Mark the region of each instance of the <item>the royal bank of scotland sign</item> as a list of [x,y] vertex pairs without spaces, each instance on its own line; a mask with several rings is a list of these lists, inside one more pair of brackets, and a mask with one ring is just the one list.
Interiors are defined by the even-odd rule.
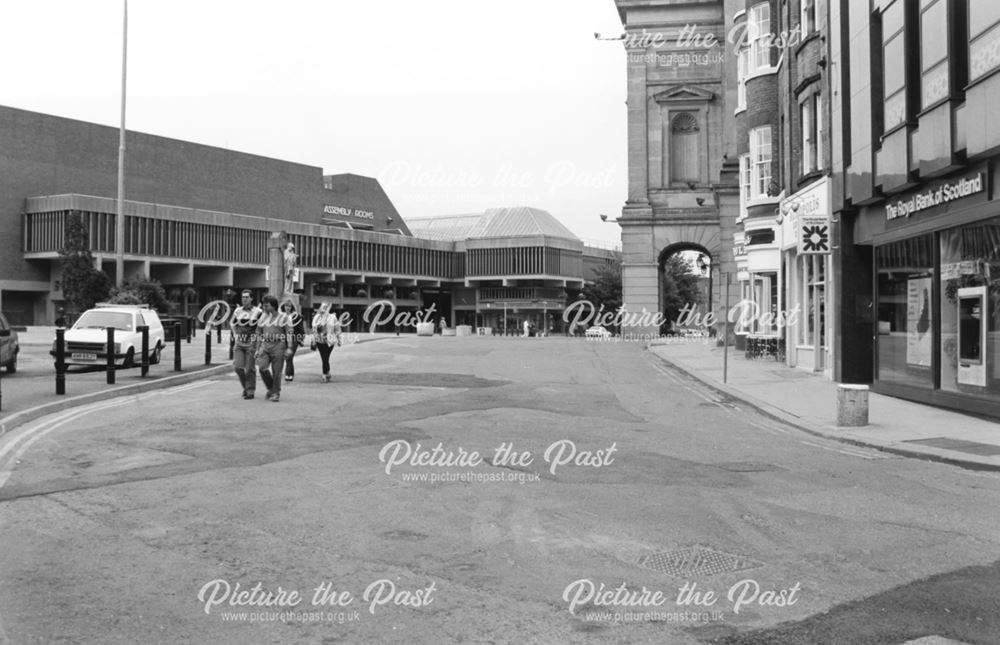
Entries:
[[797,224],[797,252],[801,255],[824,255],[831,253],[831,224],[829,215],[799,216]]
[[908,218],[917,213],[952,201],[979,193],[986,189],[985,174],[981,172],[971,176],[959,178],[947,181],[938,185],[923,189],[913,194],[886,204],[885,209],[886,220],[891,221],[901,218]]

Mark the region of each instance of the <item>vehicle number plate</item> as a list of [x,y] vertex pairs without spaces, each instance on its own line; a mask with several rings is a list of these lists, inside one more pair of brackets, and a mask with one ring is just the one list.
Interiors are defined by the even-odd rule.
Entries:
[[92,353],[72,353],[71,356],[72,359],[83,360],[97,360],[97,355]]

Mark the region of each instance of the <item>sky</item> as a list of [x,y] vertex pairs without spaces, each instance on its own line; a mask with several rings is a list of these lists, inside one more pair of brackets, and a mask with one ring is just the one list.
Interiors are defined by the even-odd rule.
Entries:
[[[350,173],[377,178],[403,218],[475,213],[494,207],[531,206],[549,211],[584,241],[611,244],[620,241],[620,227],[600,220],[601,213],[617,218],[625,201],[627,164],[625,52],[621,42],[596,40],[594,32],[610,37],[623,32],[613,0],[288,0],[264,2],[259,0],[133,0],[128,4],[127,129],[321,167],[325,174]],[[0,104],[118,127],[120,118],[123,0],[0,0],[4,28],[0,51]]]

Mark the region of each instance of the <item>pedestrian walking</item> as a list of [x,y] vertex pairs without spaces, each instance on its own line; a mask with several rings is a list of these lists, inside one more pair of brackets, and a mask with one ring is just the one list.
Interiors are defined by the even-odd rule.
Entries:
[[287,316],[281,316],[278,310],[279,305],[276,297],[269,294],[262,298],[263,311],[257,326],[255,358],[262,380],[267,387],[267,399],[277,403],[280,399],[283,363],[290,353],[294,331],[293,326]]
[[321,381],[325,383],[330,382],[331,378],[330,371],[330,356],[333,349],[341,343],[342,326],[339,317],[330,311],[330,303],[323,303],[312,321],[313,337],[310,345],[319,352],[321,360]]
[[287,356],[284,366],[284,377],[285,381],[293,381],[295,373],[294,366],[294,357],[299,347],[305,345],[305,327],[303,317],[298,314],[294,305],[291,301],[286,301],[281,306],[282,314],[288,317],[288,321],[293,321],[293,341],[291,347],[291,353]]
[[252,292],[245,289],[241,294],[241,303],[236,309],[230,319],[230,328],[234,343],[234,369],[241,383],[244,399],[253,399],[255,395],[256,376],[255,363],[255,328],[262,312],[260,308],[254,306]]

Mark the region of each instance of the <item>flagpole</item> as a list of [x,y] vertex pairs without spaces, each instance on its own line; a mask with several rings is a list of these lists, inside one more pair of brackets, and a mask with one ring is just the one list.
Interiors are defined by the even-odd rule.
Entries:
[[116,258],[116,283],[120,288],[124,282],[124,214],[123,210],[124,190],[125,137],[126,95],[127,47],[127,0],[123,0],[123,33],[121,87],[120,130],[118,164],[116,222],[115,250]]

